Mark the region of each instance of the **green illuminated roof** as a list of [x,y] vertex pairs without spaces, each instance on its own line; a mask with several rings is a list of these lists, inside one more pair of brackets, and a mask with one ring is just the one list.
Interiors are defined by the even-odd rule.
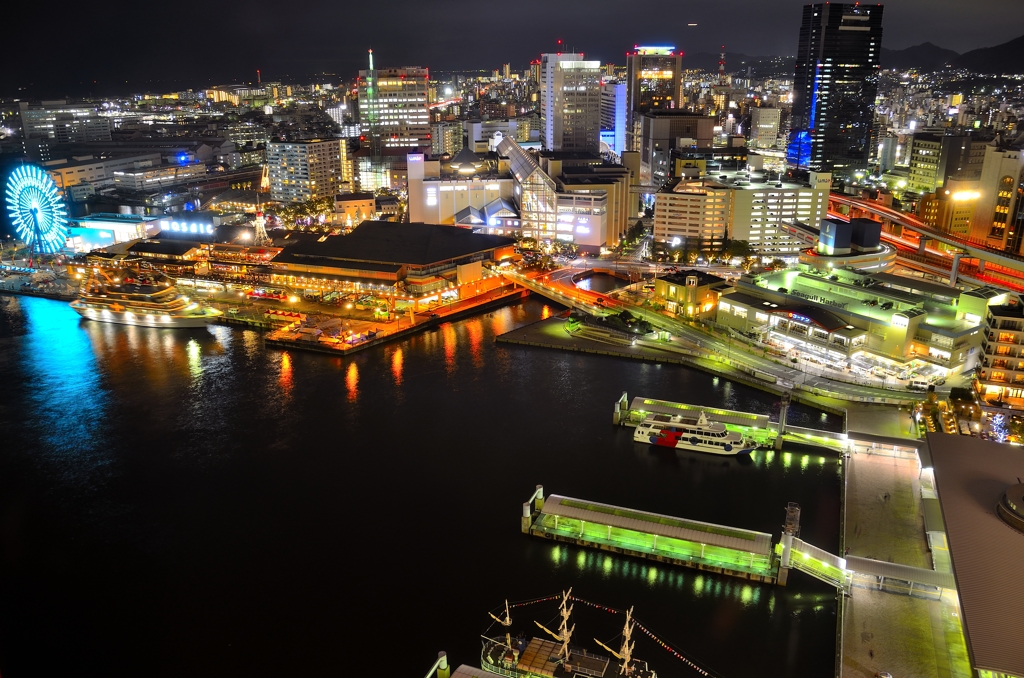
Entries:
[[[710,419],[721,423],[764,428],[768,427],[769,417],[764,415],[707,407],[696,405],[657,400],[638,396],[633,398],[630,404],[630,411],[663,414],[671,416],[683,416],[688,415],[696,418],[702,410]],[[732,295],[723,298],[729,299]]]

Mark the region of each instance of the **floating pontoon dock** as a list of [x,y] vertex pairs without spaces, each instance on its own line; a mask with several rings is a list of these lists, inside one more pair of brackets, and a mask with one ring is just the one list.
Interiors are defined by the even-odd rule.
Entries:
[[[650,415],[684,416],[688,415],[695,419],[702,410],[709,419],[722,423],[730,430],[737,431],[757,441],[759,445],[768,446],[779,436],[780,423],[772,422],[767,415],[661,400],[639,396],[629,400],[625,391],[614,406],[613,423],[622,426],[636,426]],[[846,449],[848,436],[845,430],[845,416],[843,433],[796,426],[786,423],[784,418],[780,416],[781,427],[786,440],[830,448],[837,451]]]

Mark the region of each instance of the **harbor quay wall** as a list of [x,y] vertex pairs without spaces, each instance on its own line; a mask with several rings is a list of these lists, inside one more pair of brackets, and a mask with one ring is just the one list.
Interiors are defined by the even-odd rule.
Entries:
[[334,348],[311,341],[298,341],[264,338],[265,345],[277,348],[307,350],[341,357],[407,337],[439,326],[445,323],[459,320],[522,300],[530,294],[528,290],[520,289],[476,305],[461,309],[437,318],[432,318],[407,328],[343,349]]
[[63,294],[44,292],[39,292],[23,290],[0,288],[0,294],[12,296],[29,296],[69,302],[77,299],[77,294]]
[[[518,331],[518,330],[496,337],[495,341],[510,344],[627,358],[649,362],[685,365],[725,378],[780,397],[787,390],[777,385],[760,380],[753,376],[739,372],[727,370],[684,356],[658,356],[641,353],[631,353],[613,350],[610,346],[587,346],[576,343],[564,345],[521,339],[509,335]],[[832,414],[844,416],[845,409],[820,400],[813,395],[793,390],[792,395],[793,399]],[[822,393],[824,397],[833,394]]]

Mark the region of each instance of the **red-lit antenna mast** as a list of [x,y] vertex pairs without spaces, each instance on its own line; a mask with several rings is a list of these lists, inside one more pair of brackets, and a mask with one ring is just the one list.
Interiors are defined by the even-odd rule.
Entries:
[[257,82],[258,86],[261,85],[261,74],[260,69],[257,69]]
[[719,85],[724,86],[727,84],[726,80],[726,76],[725,67],[726,59],[725,46],[722,44],[721,49],[719,65]]

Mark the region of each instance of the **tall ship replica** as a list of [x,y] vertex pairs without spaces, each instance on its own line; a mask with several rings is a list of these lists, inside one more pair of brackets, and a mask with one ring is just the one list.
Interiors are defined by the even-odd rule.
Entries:
[[634,430],[634,441],[646,443],[661,447],[668,447],[721,455],[731,455],[748,454],[757,448],[757,443],[737,432],[727,430],[723,423],[709,421],[702,410],[696,419],[658,414],[648,415]]
[[171,278],[156,270],[139,265],[113,267],[93,267],[87,279],[82,282],[78,299],[70,303],[72,308],[84,318],[97,321],[152,327],[175,328],[191,328],[202,327],[222,315],[221,311],[191,300],[178,292]]
[[506,629],[503,637],[491,638],[486,635],[482,636],[481,668],[486,672],[513,678],[568,678],[589,676],[600,677],[624,676],[636,678],[656,678],[656,673],[648,668],[646,662],[632,658],[634,643],[631,638],[635,623],[632,617],[632,607],[625,615],[621,649],[617,652],[595,638],[595,642],[619,660],[619,666],[615,667],[609,657],[594,653],[569,644],[576,625],[569,622],[573,607],[570,603],[572,589],[560,595],[561,601],[559,608],[561,622],[557,632],[552,631],[535,621],[534,623],[553,638],[555,642],[544,638],[528,638],[510,633],[512,622],[507,601],[503,619],[489,612],[492,619]]

